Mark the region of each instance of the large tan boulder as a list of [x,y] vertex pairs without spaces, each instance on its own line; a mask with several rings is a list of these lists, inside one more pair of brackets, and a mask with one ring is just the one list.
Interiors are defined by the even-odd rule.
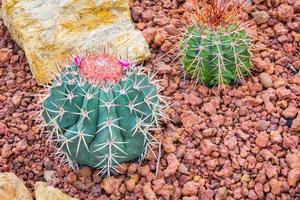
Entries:
[[17,177],[12,173],[0,173],[0,200],[32,200],[31,194],[29,192],[25,186],[23,181]]
[[35,185],[35,194],[36,200],[78,200],[67,195],[63,193],[58,189],[55,188],[51,186],[48,186],[46,183],[42,182],[36,182]]
[[72,54],[77,53],[81,54],[87,51],[96,50],[105,46],[112,52],[120,54],[127,57],[132,61],[138,62],[148,58],[150,54],[149,47],[141,32],[135,29],[134,25],[131,20],[129,5],[127,0],[30,0],[2,0],[1,16],[4,22],[14,39],[24,50],[33,75],[40,84],[49,82],[57,72],[57,65],[62,66],[64,62]]

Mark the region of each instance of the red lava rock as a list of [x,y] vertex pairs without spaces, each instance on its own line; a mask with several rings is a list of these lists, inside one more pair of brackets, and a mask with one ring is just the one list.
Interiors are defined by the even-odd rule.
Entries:
[[0,135],[3,135],[7,132],[7,128],[6,124],[5,124],[1,122],[0,123]]
[[198,124],[200,123],[200,119],[195,113],[191,112],[187,112],[183,113],[180,117],[184,127],[187,128],[191,128],[193,125]]
[[211,159],[213,160],[209,160],[204,163],[207,165],[207,166],[209,170],[214,170],[219,164],[219,163],[218,159]]
[[295,153],[291,153],[286,156],[286,161],[288,165],[292,168],[300,168],[300,152],[298,151]]
[[286,87],[281,87],[277,89],[276,90],[276,94],[277,96],[280,100],[288,98],[291,93],[291,92],[290,90],[285,88]]
[[271,142],[276,143],[281,143],[283,139],[282,138],[281,134],[277,131],[271,131],[270,136]]
[[284,5],[286,4],[282,4],[278,7],[277,14],[278,19],[284,22],[286,22],[291,21],[292,17],[293,19],[294,11],[292,6]]
[[143,12],[142,15],[142,19],[148,21],[152,20],[155,16],[155,13],[151,10],[147,10]]
[[293,51],[294,51],[294,47],[293,44],[289,43],[285,43],[284,45],[283,43],[283,48],[285,51],[285,52],[289,53]]
[[118,191],[119,188],[122,182],[122,179],[113,177],[113,176],[109,177],[108,177],[104,179],[103,180],[100,185],[101,189],[105,189],[103,190],[108,194],[112,194],[114,192]]
[[14,64],[18,63],[19,59],[19,55],[13,55],[10,60],[10,63]]
[[237,139],[234,135],[230,134],[231,135],[227,135],[224,139],[224,144],[231,150],[235,149],[235,148],[237,145]]
[[174,45],[173,43],[168,40],[164,40],[166,41],[162,44],[160,50],[161,48],[161,51],[165,53],[169,52]]
[[139,180],[138,175],[131,175],[130,179],[126,181],[125,182],[126,188],[127,190],[132,192],[133,190],[134,192],[134,189]]
[[255,143],[258,147],[262,148],[266,147],[269,141],[269,135],[265,133],[260,133],[256,138]]
[[202,108],[204,112],[210,115],[216,114],[217,112],[215,106],[211,103],[205,103]]
[[66,180],[68,184],[72,184],[72,183],[76,182],[77,178],[76,174],[73,172],[71,172],[67,175]]
[[138,169],[138,173],[145,177],[146,177],[147,180],[150,181],[154,179],[154,174],[152,173],[149,165],[145,165],[143,166],[139,166]]
[[44,173],[44,178],[48,183],[55,184],[56,181],[57,183],[57,180],[56,175],[54,170],[45,170]]
[[193,106],[200,105],[202,103],[201,98],[200,98],[194,93],[190,94],[189,94],[185,96],[185,101]]
[[199,92],[201,96],[206,97],[208,94],[209,89],[205,86],[203,85],[201,85],[199,86],[197,91]]
[[300,131],[300,115],[298,115],[293,121],[291,128],[293,131]]
[[138,22],[140,14],[142,13],[142,10],[141,9],[137,7],[133,7],[131,10],[131,14],[133,21]]
[[13,154],[12,149],[12,145],[6,144],[4,144],[2,148],[2,152],[1,155],[3,158],[7,158]]
[[300,13],[300,2],[298,1],[296,1],[293,6],[295,13]]
[[143,29],[143,34],[146,40],[149,44],[153,41],[156,34],[156,29],[154,28],[148,28],[144,30]]
[[233,171],[232,167],[228,166],[223,166],[223,168],[215,174],[218,176],[223,177],[228,177],[232,176],[233,172]]
[[208,139],[204,139],[202,144],[200,146],[200,150],[203,155],[208,155],[215,149],[215,145],[209,140]]
[[270,178],[277,177],[278,176],[277,167],[273,165],[269,164],[267,165],[266,166],[266,170],[267,168],[266,173],[267,177]]
[[254,20],[258,25],[268,22],[270,18],[269,14],[265,11],[257,11],[250,13]]
[[257,183],[257,185],[256,183],[254,189],[256,193],[259,198],[263,198],[264,196],[263,185],[261,183]]
[[286,35],[282,35],[278,37],[278,41],[281,43],[285,43],[286,42],[289,40],[287,36]]
[[271,192],[275,195],[280,194],[282,186],[282,183],[279,181],[275,179],[271,179],[269,183],[271,188]]
[[136,172],[138,168],[138,164],[134,163],[131,163],[128,168],[128,174],[131,174],[129,175],[136,173]]
[[24,139],[20,141],[21,142],[16,143],[16,150],[18,151],[22,151],[26,150],[26,149],[28,146],[28,144],[26,140]]
[[269,70],[267,69],[271,68],[271,66],[272,64],[263,60],[260,58],[254,58],[252,61],[253,63],[258,69],[263,70]]
[[263,120],[259,120],[261,121],[258,121],[256,128],[258,131],[263,131],[267,130],[270,125],[270,122]]
[[226,199],[228,195],[228,191],[226,187],[220,187],[217,192],[215,196],[215,199],[218,200],[225,200]]
[[169,154],[167,157],[168,166],[164,171],[165,178],[166,177],[168,177],[175,174],[178,168],[179,164],[180,163],[175,154]]
[[159,45],[157,46],[161,46],[167,37],[167,32],[162,29],[163,30],[158,30],[154,38],[154,44]]
[[297,33],[293,31],[291,34],[293,37],[295,42],[300,42],[300,33]]
[[300,169],[298,168],[294,168],[296,169],[291,169],[288,173],[288,177],[287,179],[288,183],[290,186],[294,186],[299,182],[300,178]]
[[184,200],[197,200],[200,199],[196,196],[193,196],[189,197],[185,196],[181,199]]
[[185,166],[187,165],[185,165],[181,163],[180,163],[178,167],[178,172],[180,172],[180,173],[188,175],[189,173],[189,169]]
[[283,23],[278,23],[274,26],[274,30],[276,34],[280,35],[284,35],[288,33],[290,31],[284,27]]
[[289,64],[290,60],[287,56],[284,56],[280,58],[276,61],[276,64],[283,66],[287,66]]
[[155,64],[157,68],[157,72],[160,74],[164,74],[170,72],[172,70],[171,67],[163,62],[159,62]]
[[143,188],[143,193],[146,199],[150,200],[154,200],[157,199],[156,196],[151,187],[151,184],[150,183],[146,183]]
[[258,174],[255,180],[256,182],[260,183],[264,184],[262,183],[265,183],[266,179],[266,176],[264,170],[261,170]]
[[20,124],[18,127],[24,132],[28,131],[29,129],[28,125],[26,124]]
[[209,129],[204,129],[202,132],[202,136],[207,138],[210,137],[217,135],[216,134],[216,133],[215,129],[211,128],[207,128]]
[[283,137],[283,141],[282,145],[283,147],[288,149],[291,148],[295,148],[297,146],[299,139],[299,137],[295,136],[287,135]]
[[164,26],[165,31],[170,35],[175,36],[179,35],[180,33],[180,32],[174,25],[170,24],[171,25]]
[[172,153],[176,151],[176,147],[173,143],[173,142],[172,138],[164,138],[163,143],[163,148],[166,153]]
[[109,198],[105,195],[101,195],[98,200],[109,200]]
[[11,102],[12,100],[12,102],[15,106],[19,106],[21,102],[22,98],[22,94],[21,96],[20,93],[16,92],[18,93],[13,94],[15,95],[13,96]]
[[280,79],[277,80],[274,84],[274,86],[276,89],[281,87],[285,87],[286,85],[286,81],[285,80],[280,78]]
[[193,181],[190,181],[184,184],[182,189],[182,193],[184,196],[188,196],[197,195],[198,191],[199,184]]
[[249,190],[249,192],[248,196],[251,200],[255,200],[259,198],[258,197],[254,190]]
[[12,55],[12,50],[7,48],[3,48],[1,49],[0,50],[0,64],[1,64],[5,63],[9,61]]
[[210,118],[212,122],[213,125],[215,125],[213,126],[217,128],[224,124],[224,120],[225,120],[224,116],[220,115],[212,115]]
[[164,16],[157,16],[159,17],[155,17],[153,21],[154,22],[158,25],[162,27],[168,25],[169,23],[169,18],[168,18]]
[[78,172],[78,176],[79,178],[84,177],[90,177],[92,175],[92,171],[90,167],[86,166],[85,166],[81,168],[80,168]]
[[286,118],[294,118],[298,112],[298,109],[297,108],[293,106],[289,106],[289,107],[285,109],[282,113],[282,115]]

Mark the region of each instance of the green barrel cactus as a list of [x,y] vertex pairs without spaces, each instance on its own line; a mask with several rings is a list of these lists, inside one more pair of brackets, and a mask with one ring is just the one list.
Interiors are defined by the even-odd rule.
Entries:
[[[182,53],[182,59],[181,59],[184,71],[191,77],[209,86],[214,86],[220,84],[229,84],[243,80],[243,77],[249,73],[251,67],[250,54],[249,50],[251,43],[245,29],[238,20],[234,20],[233,14],[226,10],[227,9],[226,4],[216,4],[216,0],[212,0],[210,4],[203,3],[202,10],[196,9],[197,13],[197,20],[190,25],[184,33],[179,46]],[[218,14],[220,10],[225,11],[219,15]],[[194,6],[199,6],[196,2]]]
[[80,61],[76,58],[74,62],[70,66],[66,66],[64,70],[48,88],[48,92],[42,102],[42,110],[41,114],[44,120],[45,125],[50,133],[52,140],[56,142],[58,153],[62,155],[73,165],[78,163],[101,169],[101,173],[109,175],[117,170],[116,166],[121,163],[136,159],[144,155],[154,145],[158,145],[156,139],[151,135],[150,131],[158,127],[162,108],[161,97],[158,93],[159,88],[151,79],[137,67],[127,67],[128,63],[124,65],[124,61],[115,58],[106,54],[91,54],[86,56]]

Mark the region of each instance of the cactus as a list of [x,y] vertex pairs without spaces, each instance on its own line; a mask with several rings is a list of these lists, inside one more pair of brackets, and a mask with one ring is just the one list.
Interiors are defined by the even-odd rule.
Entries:
[[212,86],[220,84],[229,84],[234,82],[243,81],[243,76],[249,74],[251,65],[250,58],[250,53],[249,49],[251,44],[248,36],[240,21],[236,18],[238,9],[229,5],[223,0],[211,0],[210,3],[203,2],[201,11],[196,0],[194,0],[194,5],[196,9],[196,20],[187,29],[183,35],[180,44],[180,49],[182,53],[182,59],[181,59],[184,71],[190,76],[207,85]]
[[136,159],[144,155],[150,149],[154,152],[150,147],[159,145],[156,139],[151,135],[150,131],[159,127],[162,107],[161,101],[161,97],[158,93],[159,88],[151,78],[142,71],[141,67],[128,67],[128,63],[105,53],[89,53],[80,61],[77,56],[71,65],[66,67],[47,89],[47,96],[43,97],[41,115],[49,132],[51,140],[55,141],[58,151],[58,155],[62,155],[72,166],[76,166],[77,163],[101,169],[100,173],[109,175],[113,172],[117,172],[117,166],[124,162]]

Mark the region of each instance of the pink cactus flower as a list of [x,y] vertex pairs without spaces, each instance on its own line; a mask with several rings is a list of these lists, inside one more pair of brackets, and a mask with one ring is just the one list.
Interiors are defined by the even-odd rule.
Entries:
[[126,60],[122,59],[117,60],[119,61],[119,65],[120,63],[125,69],[129,68],[130,63]]
[[77,55],[74,59],[75,64],[78,66],[79,66],[81,62],[79,57]]

